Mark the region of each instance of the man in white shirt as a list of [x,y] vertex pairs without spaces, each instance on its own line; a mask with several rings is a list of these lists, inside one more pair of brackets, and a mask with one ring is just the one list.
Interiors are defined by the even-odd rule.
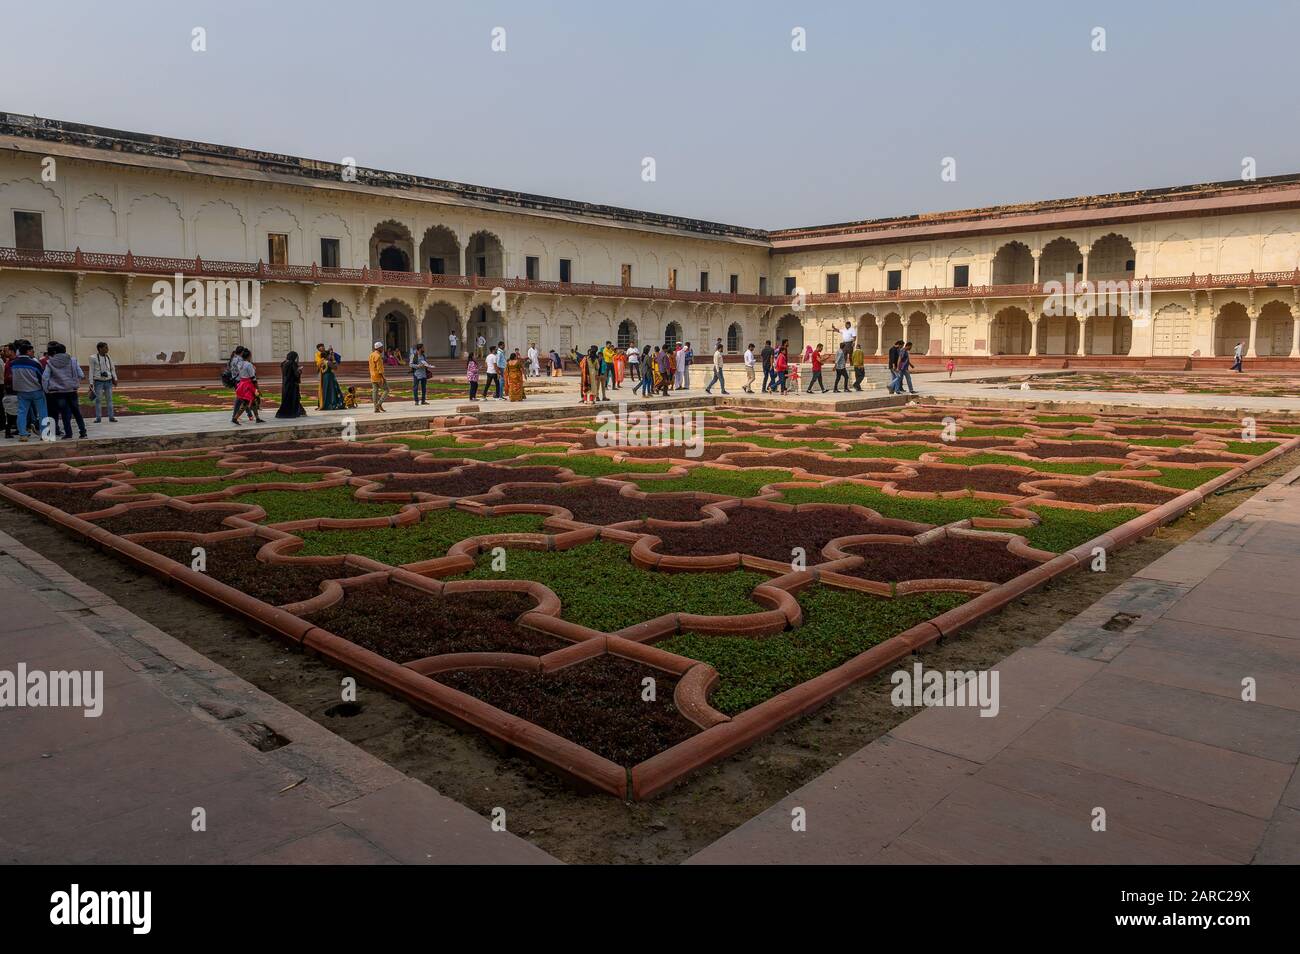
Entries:
[[486,360],[487,383],[485,389],[485,400],[496,400],[495,388],[498,380],[498,364],[499,360],[495,346],[493,346],[488,353]]
[[527,351],[527,355],[529,366],[529,376],[535,377],[540,375],[539,353],[535,343],[531,343]]
[[[850,344],[856,339],[857,333],[853,327],[851,321],[846,321],[845,327],[841,334],[841,340],[842,344]],[[851,353],[852,349],[851,347],[847,350]]]
[[477,338],[476,343],[476,356],[483,359],[487,343],[485,337],[480,333]]
[[756,374],[755,369],[756,358],[754,352],[754,346],[751,342],[748,347],[743,358],[746,370],[746,381],[742,389],[747,393],[753,393],[752,388],[752,384]]
[[94,423],[101,423],[101,402],[110,422],[115,422],[112,393],[115,385],[118,381],[114,364],[108,352],[108,345],[101,341],[96,344],[96,354],[90,359],[90,376],[96,417]]
[[723,369],[724,365],[724,351],[720,340],[716,345],[713,357],[713,376],[705,389],[706,393],[711,394],[711,389],[714,383],[718,383],[721,387],[721,393],[726,396],[729,392],[726,389]]
[[456,333],[452,332],[449,336],[449,343],[450,357],[454,359],[457,355],[457,351],[459,342]]

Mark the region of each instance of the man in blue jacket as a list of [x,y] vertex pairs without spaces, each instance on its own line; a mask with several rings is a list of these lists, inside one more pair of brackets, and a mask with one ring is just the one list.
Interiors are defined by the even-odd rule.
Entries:
[[47,414],[47,407],[42,383],[43,367],[33,356],[33,346],[28,340],[18,340],[14,344],[17,355],[11,363],[12,385],[18,400],[18,421],[19,441],[28,442],[28,427],[29,415],[33,415],[38,426],[42,426]]

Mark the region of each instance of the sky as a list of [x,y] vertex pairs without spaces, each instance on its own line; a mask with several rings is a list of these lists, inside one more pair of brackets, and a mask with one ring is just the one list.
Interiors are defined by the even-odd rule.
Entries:
[[[773,229],[1240,178],[1247,156],[1260,176],[1300,172],[1300,74],[1295,66],[1300,6],[1295,0],[1065,2],[862,2],[739,0],[427,2],[104,0],[4,1],[0,13],[0,110],[336,161],[352,156],[360,166],[754,227]],[[195,29],[204,31],[206,50],[193,50]],[[504,31],[504,51],[492,49],[497,28]],[[646,158],[654,159],[653,182],[645,179]]]

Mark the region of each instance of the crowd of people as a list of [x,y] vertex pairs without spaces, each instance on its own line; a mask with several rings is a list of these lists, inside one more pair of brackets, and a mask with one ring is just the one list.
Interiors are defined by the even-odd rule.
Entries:
[[3,360],[3,387],[0,391],[0,416],[3,420],[5,438],[26,442],[33,436],[41,438],[48,421],[51,427],[50,439],[73,440],[72,423],[77,422],[77,438],[87,438],[86,422],[80,407],[81,386],[89,374],[89,386],[95,413],[95,423],[101,423],[105,414],[110,422],[117,422],[113,407],[113,388],[119,379],[106,342],[99,342],[86,371],[61,342],[50,341],[41,355],[37,358],[34,345],[26,339],[19,339],[0,346],[0,356]]

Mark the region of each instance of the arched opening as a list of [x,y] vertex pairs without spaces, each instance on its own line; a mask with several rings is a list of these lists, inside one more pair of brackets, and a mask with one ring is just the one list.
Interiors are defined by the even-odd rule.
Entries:
[[419,261],[422,269],[436,275],[459,275],[461,267],[460,256],[460,244],[454,232],[445,226],[437,225],[426,230],[420,245]]
[[496,345],[504,340],[504,330],[498,314],[485,305],[479,305],[471,313],[467,327],[468,347],[477,347],[477,341],[480,336],[486,341],[483,346],[484,354],[488,348]]
[[471,275],[479,277],[496,278],[504,277],[504,252],[500,240],[490,232],[480,231],[471,236],[467,245],[467,267]]
[[929,352],[931,331],[927,316],[924,312],[916,311],[909,316],[906,338],[914,343],[910,354],[917,355],[925,355]]
[[631,320],[622,320],[618,327],[616,337],[616,346],[622,350],[638,345],[637,327]]
[[1089,317],[1086,325],[1085,342],[1085,354],[1125,356],[1130,353],[1132,342],[1132,320],[1126,315]]
[[728,353],[735,354],[742,350],[742,345],[741,340],[743,336],[743,330],[741,324],[732,322],[728,327],[726,335],[726,349]]
[[1073,355],[1078,353],[1079,322],[1076,316],[1040,316],[1038,327],[1038,339],[1037,352],[1041,355]]
[[1078,245],[1072,240],[1061,237],[1051,241],[1043,248],[1040,258],[1039,278],[1041,282],[1055,281],[1064,283],[1070,275],[1077,281],[1082,274],[1082,253]]
[[1246,306],[1237,302],[1230,302],[1222,305],[1214,322],[1214,355],[1219,356],[1232,356],[1237,343],[1241,343],[1244,349],[1249,343],[1250,322]]
[[1256,353],[1260,356],[1288,356],[1291,352],[1293,337],[1293,318],[1290,307],[1282,301],[1274,300],[1261,307],[1257,325],[1256,344]]
[[1027,312],[1013,306],[998,311],[991,322],[990,335],[990,354],[995,355],[1028,355],[1031,349],[1033,337],[1033,329]]
[[459,315],[455,308],[446,302],[439,302],[427,307],[421,327],[421,339],[425,346],[428,357],[450,357],[450,335],[454,333],[460,338],[460,322]]
[[795,314],[787,314],[778,321],[776,332],[776,340],[774,344],[778,346],[781,341],[788,339],[788,354],[793,358],[797,353],[802,353],[804,346],[804,333],[802,321]]
[[885,316],[881,334],[883,350],[887,352],[889,348],[893,346],[895,342],[905,339],[901,316],[896,313],[890,313]]
[[[856,325],[858,332],[858,342],[866,355],[875,355],[880,348],[879,335],[879,330],[876,325],[875,315],[868,313],[859,316]],[[834,344],[838,344],[838,336],[836,336]]]
[[682,330],[680,324],[675,321],[671,321],[665,326],[664,341],[665,347],[671,349],[675,349],[677,345],[682,339]]
[[1092,244],[1089,256],[1088,276],[1090,281],[1108,281],[1131,280],[1134,276],[1136,254],[1132,243],[1125,237],[1117,233],[1110,233]]
[[993,258],[991,284],[996,285],[1010,285],[1031,284],[1034,279],[1034,262],[1030,249],[1022,242],[1014,241],[1003,245]]
[[412,346],[411,331],[415,321],[405,306],[387,303],[381,305],[373,324],[374,341],[381,341],[386,348],[395,350],[404,357]]
[[1171,304],[1160,309],[1153,318],[1153,344],[1152,355],[1157,356],[1187,356],[1191,350],[1191,315],[1183,305]]
[[414,249],[411,232],[401,223],[389,220],[376,225],[370,240],[370,267],[391,271],[410,272]]

